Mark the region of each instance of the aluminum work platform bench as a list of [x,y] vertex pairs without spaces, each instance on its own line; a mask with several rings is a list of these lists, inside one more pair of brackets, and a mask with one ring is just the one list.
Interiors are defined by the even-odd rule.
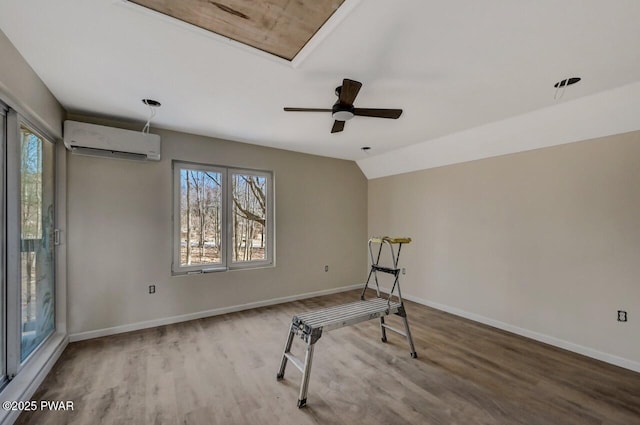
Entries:
[[[293,316],[277,378],[283,380],[287,362],[290,361],[302,374],[302,379],[298,401],[298,408],[306,406],[310,374],[315,344],[321,337],[324,332],[374,319],[380,319],[381,338],[384,343],[387,339],[385,331],[390,330],[403,336],[407,339],[412,357],[417,357],[411,334],[399,284],[400,269],[398,267],[398,262],[402,245],[412,242],[410,238],[375,237],[369,240],[368,244],[372,264],[367,281],[364,286],[360,301],[303,313]],[[387,297],[382,297],[378,280],[378,272],[393,276],[393,286]],[[306,346],[304,361],[300,359],[291,353],[291,347],[296,334],[305,342]],[[402,318],[404,326],[404,331],[391,327],[385,323],[384,318],[392,313]],[[381,255],[385,245],[389,249],[391,256],[390,266],[381,266]],[[365,299],[365,293],[373,277],[376,287],[376,297],[371,299]],[[398,246],[396,251],[393,246]]]

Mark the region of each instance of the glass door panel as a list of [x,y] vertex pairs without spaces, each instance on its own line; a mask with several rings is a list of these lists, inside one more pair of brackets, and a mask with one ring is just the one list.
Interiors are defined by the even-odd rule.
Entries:
[[21,340],[20,361],[24,361],[55,328],[54,305],[54,183],[54,145],[26,127],[20,126],[20,209],[19,213],[20,255]]

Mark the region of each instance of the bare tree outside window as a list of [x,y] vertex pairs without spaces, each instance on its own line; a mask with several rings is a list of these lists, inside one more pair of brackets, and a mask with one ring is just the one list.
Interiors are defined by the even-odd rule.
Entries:
[[233,208],[234,231],[233,236],[233,261],[248,261],[265,259],[265,239],[266,207],[266,190],[267,178],[259,176],[244,174],[232,174]]
[[244,262],[248,265],[271,262],[269,251],[272,245],[270,229],[272,201],[270,173],[230,169],[220,167],[177,163],[175,178],[177,190],[175,217],[180,217],[175,229],[179,247],[174,262],[179,265],[177,271],[192,271],[222,269],[229,267],[243,267]]
[[53,269],[54,258],[53,243],[54,215],[54,171],[53,167],[54,145],[46,141],[26,127],[20,127],[20,235],[21,271],[21,360],[25,359],[54,329],[54,292]]
[[221,262],[221,249],[222,233],[221,220],[222,198],[221,173],[182,169],[181,176],[181,265],[204,264],[213,264]]

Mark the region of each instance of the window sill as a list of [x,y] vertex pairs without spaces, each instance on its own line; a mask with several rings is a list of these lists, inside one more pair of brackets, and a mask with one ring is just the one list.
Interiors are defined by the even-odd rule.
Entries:
[[172,276],[180,277],[183,276],[204,275],[214,273],[227,272],[231,272],[249,270],[264,269],[275,268],[275,263],[272,262],[268,263],[257,263],[247,264],[239,266],[237,265],[230,267],[211,268],[207,269],[200,270],[182,271],[172,271]]

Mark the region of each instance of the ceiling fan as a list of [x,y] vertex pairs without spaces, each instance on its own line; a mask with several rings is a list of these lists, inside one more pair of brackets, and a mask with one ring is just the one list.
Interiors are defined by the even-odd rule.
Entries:
[[305,112],[331,112],[334,122],[331,133],[335,133],[343,131],[345,122],[356,116],[362,116],[380,118],[396,119],[400,117],[402,113],[402,109],[385,109],[363,108],[355,108],[353,103],[362,86],[360,82],[348,79],[344,79],[342,85],[336,88],[335,92],[338,97],[338,100],[331,109],[313,108],[302,108],[284,107],[284,111]]

